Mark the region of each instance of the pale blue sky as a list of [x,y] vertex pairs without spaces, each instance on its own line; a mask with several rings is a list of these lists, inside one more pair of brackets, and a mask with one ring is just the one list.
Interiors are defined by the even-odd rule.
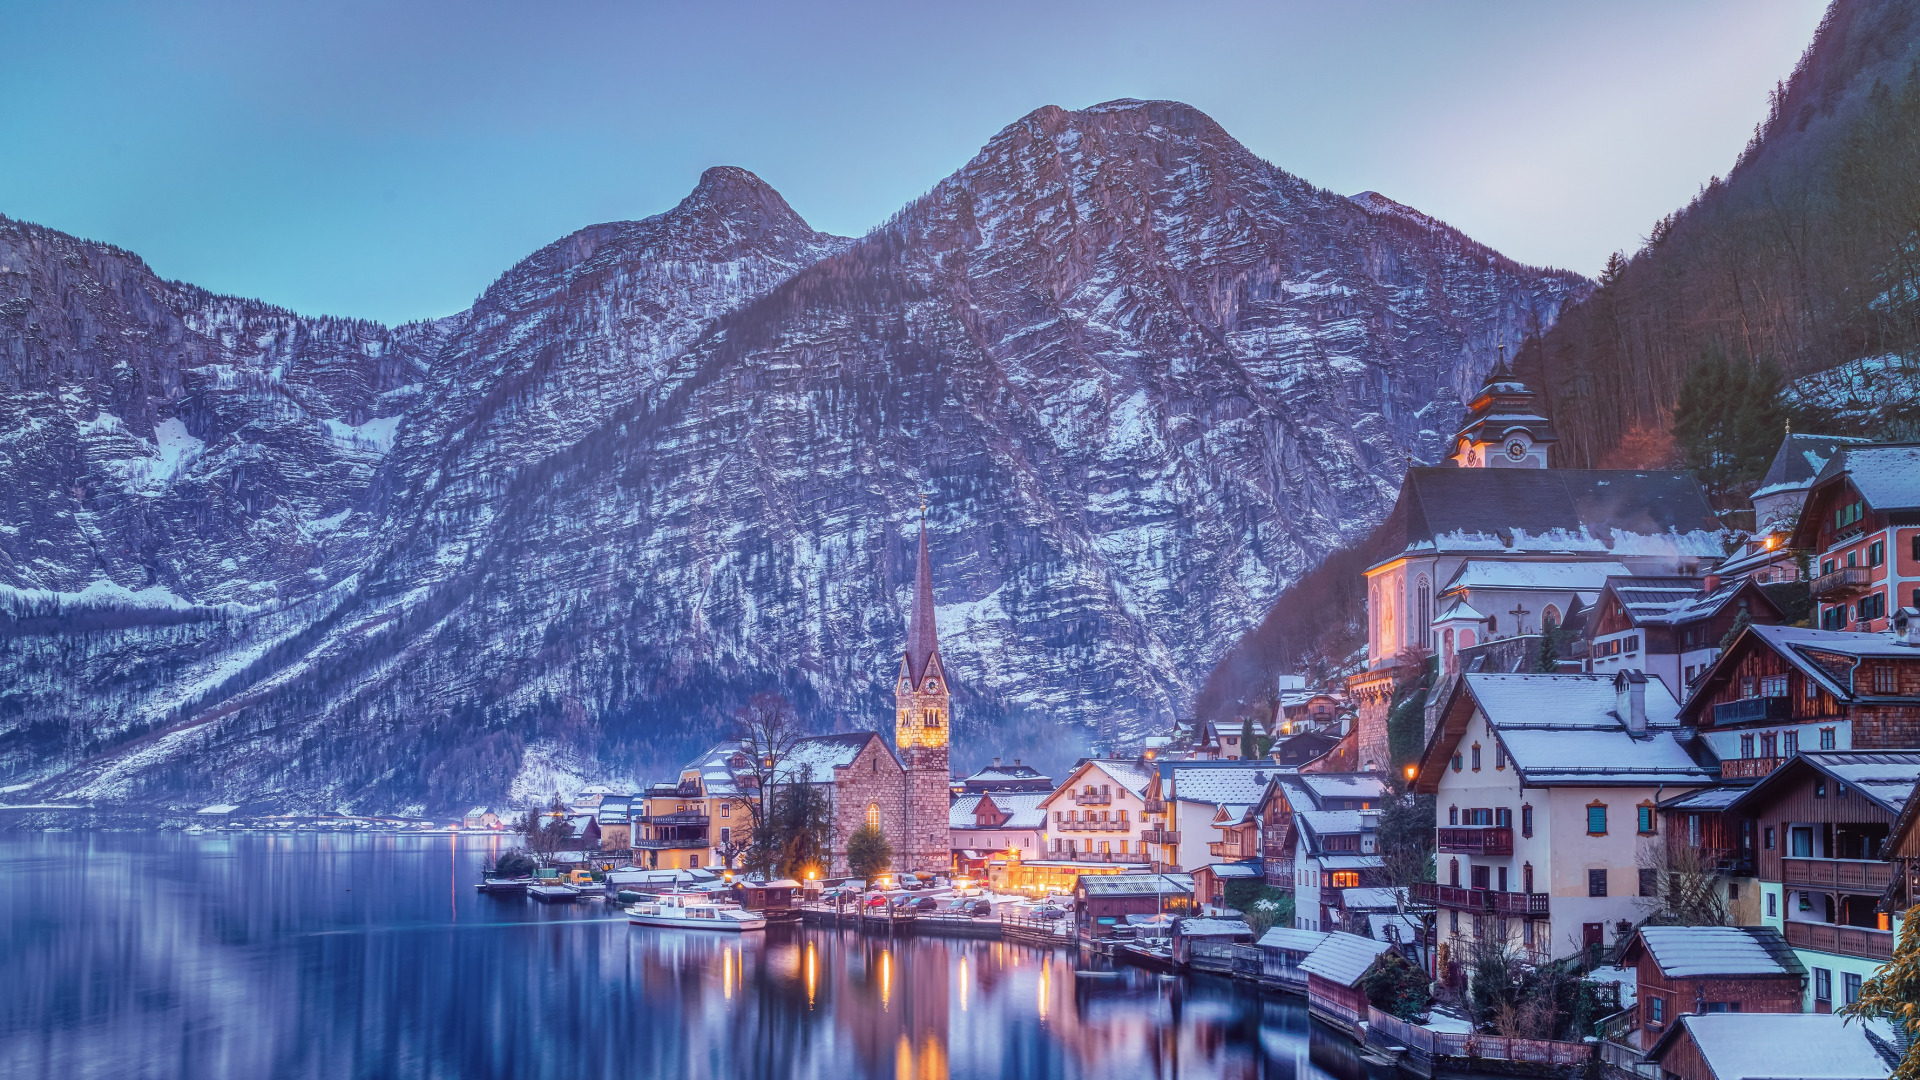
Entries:
[[1817,0],[1563,4],[1374,3],[802,4],[711,3],[23,4],[0,0],[0,212],[135,250],[163,275],[301,310],[395,321],[457,312],[512,262],[570,230],[598,221],[649,216],[675,204],[709,165],[738,164],[766,178],[817,229],[859,235],[964,163],[992,133],[1045,103],[1075,108],[1118,97],[1182,99],[1207,112],[1256,153],[1315,183],[1347,193],[1374,189],[1442,218],[1518,259],[1591,273],[1732,162],[1812,34],[1825,5]]

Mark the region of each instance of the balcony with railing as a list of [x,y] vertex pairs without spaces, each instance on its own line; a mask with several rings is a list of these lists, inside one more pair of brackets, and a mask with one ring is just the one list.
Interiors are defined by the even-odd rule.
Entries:
[[1046,858],[1062,861],[1139,865],[1149,864],[1152,860],[1151,856],[1145,853],[1125,852],[1097,852],[1077,849],[1071,850],[1063,849],[1049,852]]
[[1248,849],[1249,845],[1243,846],[1241,841],[1217,841],[1208,843],[1208,850],[1211,857],[1237,860],[1257,857],[1257,852]]
[[1088,791],[1084,790],[1074,793],[1073,798],[1076,805],[1109,805],[1112,801],[1110,790],[1098,790]]
[[1815,576],[1809,586],[1812,596],[1820,598],[1847,596],[1863,592],[1871,585],[1870,568],[1854,566],[1837,568],[1833,571]]
[[690,812],[677,812],[669,814],[638,816],[632,819],[633,831],[632,846],[637,849],[664,849],[703,848],[708,846],[710,818],[706,815]]
[[1730,758],[1721,760],[1721,776],[1723,780],[1747,780],[1764,778],[1783,765],[1790,759],[1783,757],[1757,757],[1753,758]]
[[1102,820],[1076,819],[1063,819],[1055,823],[1055,829],[1064,832],[1125,832],[1131,830],[1133,823],[1123,817],[1118,819]]
[[1414,900],[1447,909],[1517,917],[1536,917],[1549,915],[1549,895],[1544,893],[1504,892],[1488,889],[1463,887],[1427,882],[1413,885]]
[[1511,855],[1513,851],[1513,829],[1509,826],[1452,827],[1438,828],[1438,848],[1441,853],[1495,856]]
[[1741,723],[1786,720],[1792,718],[1791,701],[1787,696],[1755,696],[1715,705],[1713,719],[1715,725],[1728,725]]
[[1150,815],[1164,814],[1167,810],[1167,805],[1164,799],[1149,797],[1144,800],[1143,814]]
[[1788,857],[1782,860],[1782,883],[1789,887],[1842,891],[1878,896],[1892,884],[1895,868],[1891,863],[1878,860],[1826,859]]
[[1285,859],[1291,862],[1294,852],[1294,845],[1279,838],[1270,836],[1263,841],[1262,848],[1262,854],[1268,859]]
[[1155,829],[1148,829],[1143,832],[1142,839],[1149,844],[1166,845],[1177,845],[1180,841],[1180,834],[1179,830]]
[[1895,933],[1872,928],[1788,920],[1784,925],[1786,940],[1792,947],[1880,961],[1891,960],[1893,952]]

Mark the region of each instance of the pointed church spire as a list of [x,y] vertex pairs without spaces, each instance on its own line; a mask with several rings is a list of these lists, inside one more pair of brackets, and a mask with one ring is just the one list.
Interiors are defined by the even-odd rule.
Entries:
[[916,575],[906,652],[906,659],[911,677],[917,681],[925,675],[929,661],[938,651],[926,516],[928,511],[924,494],[921,505],[922,517],[918,545]]

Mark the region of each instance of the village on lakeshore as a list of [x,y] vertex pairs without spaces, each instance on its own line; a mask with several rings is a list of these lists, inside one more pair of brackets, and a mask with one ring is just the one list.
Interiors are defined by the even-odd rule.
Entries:
[[533,810],[472,809],[455,828],[513,835],[476,888],[503,896],[619,904],[635,924],[749,931],[786,920],[900,933],[982,936],[1072,948],[1093,961],[1222,975],[1305,996],[1311,1013],[1387,1060],[1424,1075],[1474,1068],[1559,1075],[1590,1068],[1614,1077],[1884,1077],[1901,1056],[1904,1035],[1868,1002],[1920,886],[1920,446],[1788,433],[1752,503],[1754,528],[1732,533],[1688,473],[1548,468],[1553,427],[1503,361],[1474,396],[1448,463],[1410,469],[1388,523],[1391,553],[1366,569],[1368,645],[1352,671],[1319,687],[1283,674],[1263,707],[1235,723],[1183,722],[1125,752],[1086,758],[1056,778],[1014,758],[956,777],[950,768],[951,696],[938,638],[929,546],[923,519],[892,731],[808,735],[776,698],[754,699],[738,731],[665,781],[631,791],[598,784]]

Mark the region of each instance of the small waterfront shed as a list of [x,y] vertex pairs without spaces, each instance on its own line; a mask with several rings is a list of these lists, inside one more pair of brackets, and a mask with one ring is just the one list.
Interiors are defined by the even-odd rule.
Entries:
[[1308,976],[1300,968],[1300,963],[1329,937],[1329,933],[1286,927],[1274,927],[1259,939],[1257,944],[1261,953],[1262,981],[1277,984],[1304,994],[1307,990]]
[[1191,947],[1196,940],[1229,944],[1253,944],[1253,934],[1249,924],[1238,919],[1189,917],[1177,920],[1173,925],[1171,940],[1173,958],[1176,964],[1189,964],[1192,959]]
[[1308,977],[1307,996],[1310,1011],[1350,1032],[1356,1032],[1356,1025],[1366,1019],[1368,1003],[1358,984],[1375,959],[1389,948],[1389,943],[1342,932],[1333,932],[1300,963],[1299,967]]
[[1163,912],[1185,910],[1193,891],[1190,877],[1156,874],[1121,874],[1080,877],[1075,886],[1075,924],[1079,936],[1085,940],[1109,936],[1115,926],[1127,925],[1129,916],[1159,914]]
[[1806,970],[1779,930],[1772,927],[1683,926],[1643,926],[1622,955],[1621,965],[1636,968],[1642,1046],[1650,1046],[1684,1015],[1731,1013],[1800,1013]]
[[1788,1015],[1719,1013],[1683,1016],[1650,1049],[1648,1059],[1657,1064],[1664,1077],[1686,1080],[1761,1080],[1791,1076],[1800,1080],[1884,1080],[1898,1061],[1884,1040],[1867,1025],[1857,1022],[1849,1026],[1843,1018],[1829,1014],[1797,1013]]

